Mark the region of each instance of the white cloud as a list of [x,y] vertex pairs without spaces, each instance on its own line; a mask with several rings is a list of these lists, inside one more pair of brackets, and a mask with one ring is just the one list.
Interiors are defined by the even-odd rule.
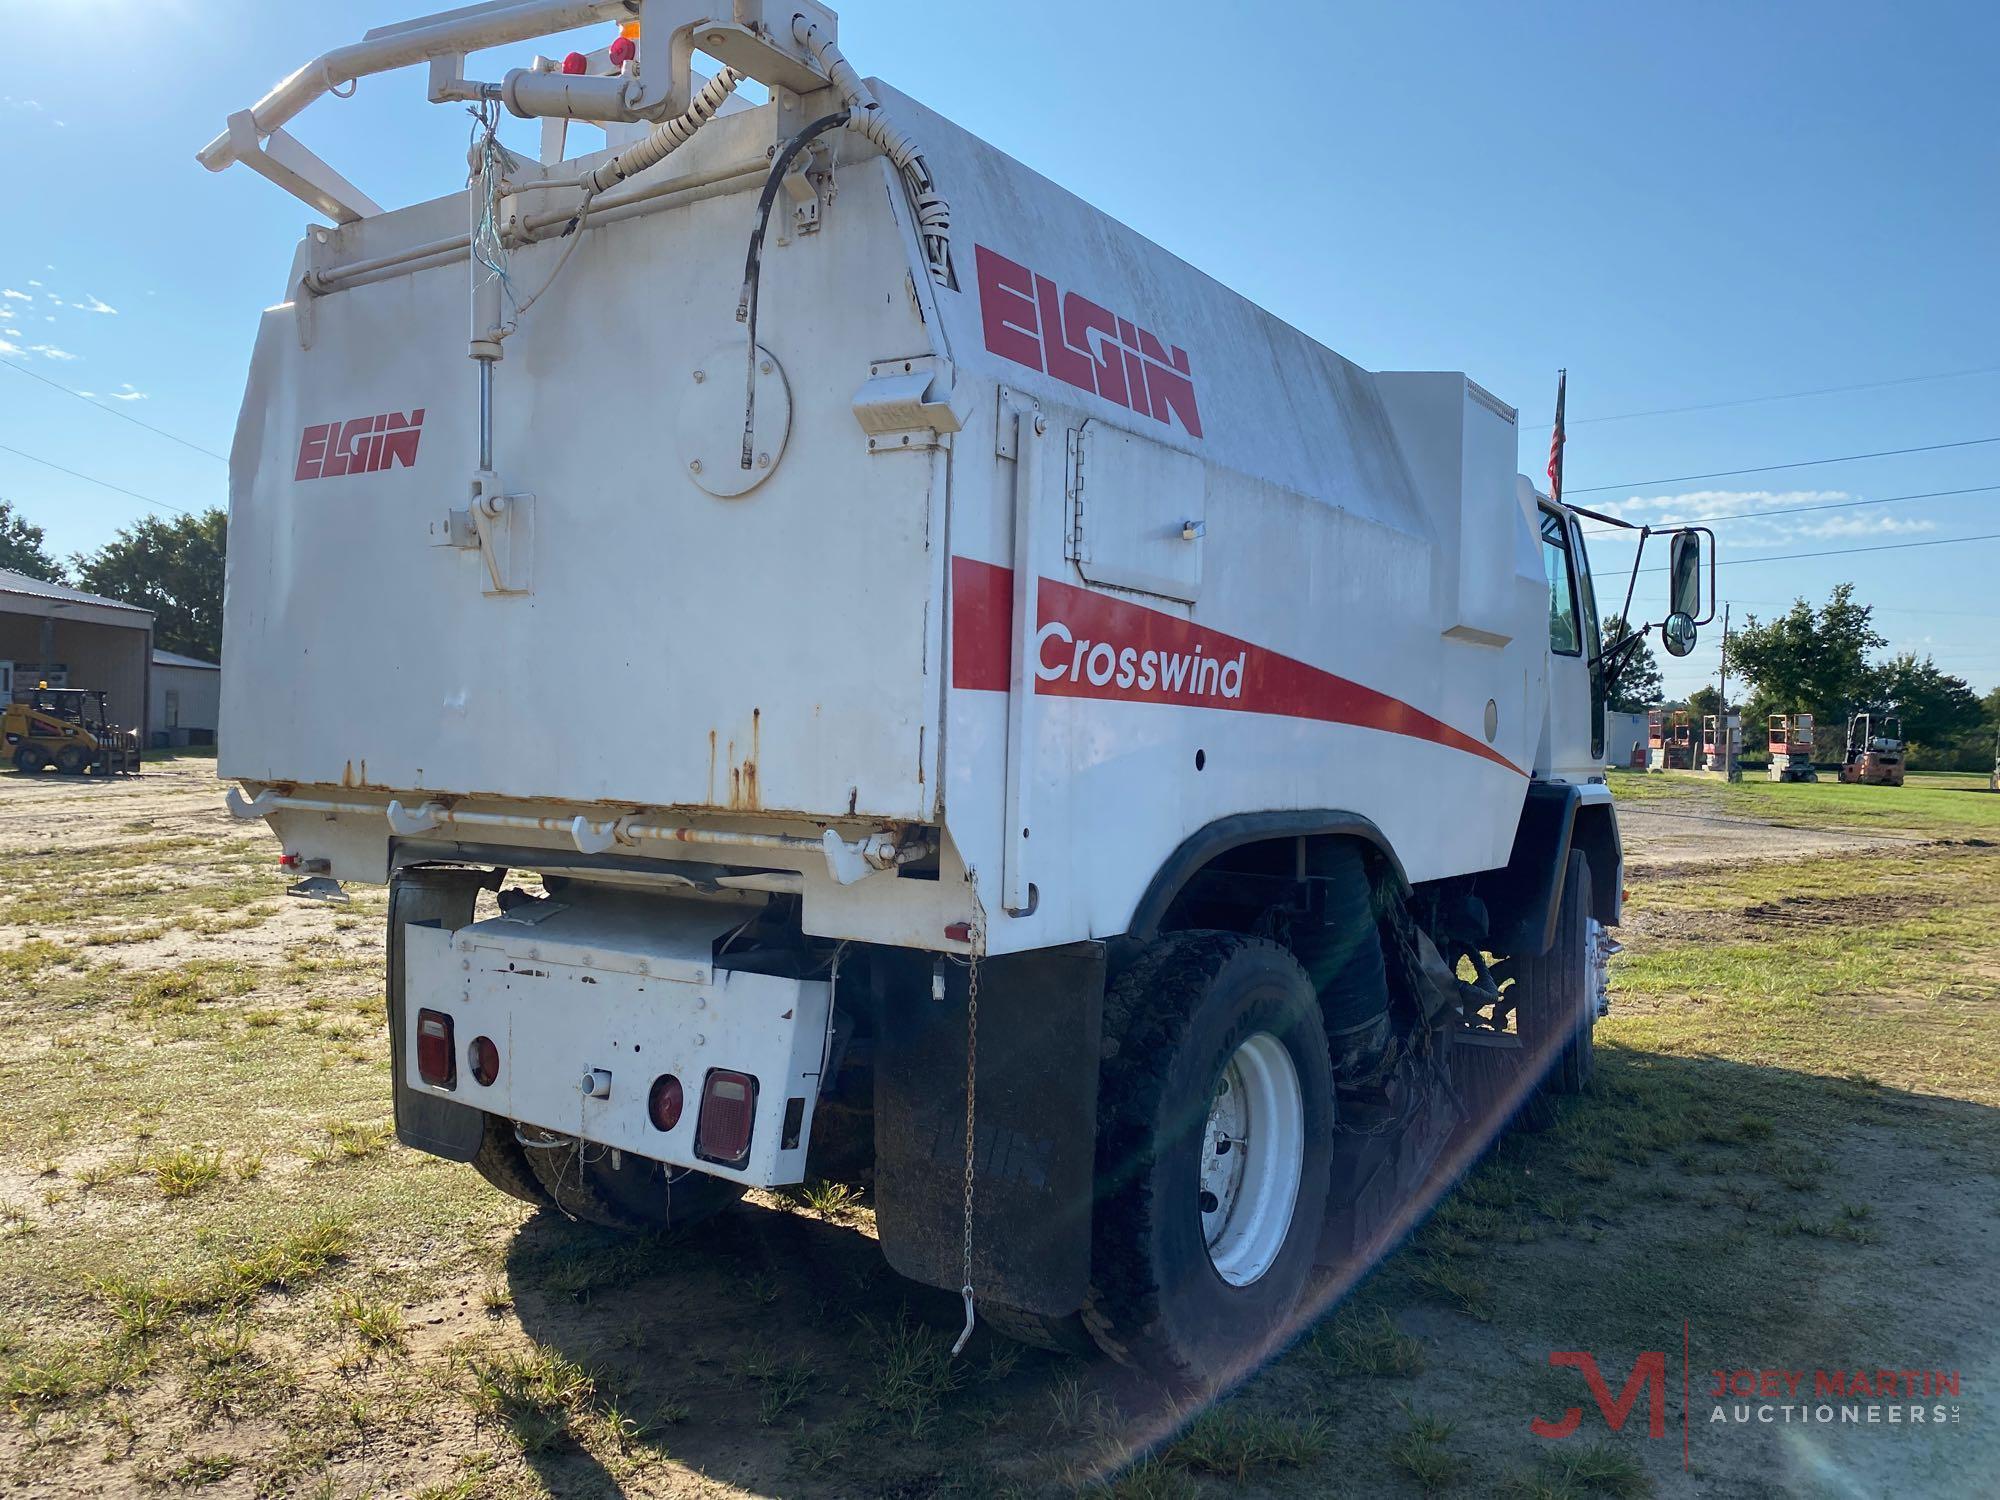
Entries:
[[65,305],[64,300],[61,296],[51,293],[47,293],[46,296],[48,301],[53,305],[59,307]]
[[119,390],[110,394],[111,399],[115,399],[123,401],[135,401],[149,399],[148,394],[138,390],[129,383],[122,383]]
[[[33,294],[20,291],[12,287],[0,288],[0,298],[23,301],[33,301]],[[40,284],[31,281],[29,285],[36,285]]]
[[89,313],[104,314],[116,314],[118,310],[102,301],[93,294],[86,294],[84,300],[75,304],[79,309]]
[[1896,516],[1847,516],[1800,524],[1796,528],[1795,535],[1822,538],[1862,537],[1930,532],[1936,530],[1936,523],[1930,520],[1901,518]]
[[1665,519],[1698,521],[1723,516],[1808,505],[1836,503],[1854,498],[1849,492],[1824,490],[1767,491],[1708,490],[1649,497],[1634,497],[1593,507],[1623,518],[1655,523]]
[[29,278],[27,284],[32,287],[40,287],[44,284],[37,279]]
[[8,356],[21,354],[21,347],[17,344],[4,337],[0,337],[0,356]]
[[47,359],[67,362],[77,360],[79,356],[55,346],[46,344],[37,344],[28,346],[31,352],[38,353]]

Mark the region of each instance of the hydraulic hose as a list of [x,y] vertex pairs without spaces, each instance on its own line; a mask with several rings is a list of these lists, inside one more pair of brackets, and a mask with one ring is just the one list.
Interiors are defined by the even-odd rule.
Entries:
[[843,55],[834,41],[801,15],[792,22],[794,37],[814,54],[849,109],[849,127],[880,148],[903,176],[913,201],[926,258],[933,280],[949,288],[956,285],[950,254],[950,203],[938,190],[923,153],[910,136],[891,121],[863,79]]
[[580,178],[587,197],[595,195],[659,163],[685,143],[714,116],[742,80],[734,68],[724,67],[697,93],[684,113],[655,127],[646,137]]
[[761,273],[761,252],[771,210],[780,187],[795,158],[819,136],[849,124],[851,111],[844,109],[810,123],[789,140],[777,154],[758,201],[755,223],[748,247],[736,318],[748,326],[748,346],[746,370],[746,414],[741,453],[741,467],[748,471],[753,464],[755,392],[758,358],[757,323]]

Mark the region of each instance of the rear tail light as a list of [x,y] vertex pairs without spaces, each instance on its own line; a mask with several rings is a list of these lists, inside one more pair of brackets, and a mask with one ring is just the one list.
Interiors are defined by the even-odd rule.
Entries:
[[471,1071],[476,1082],[484,1087],[491,1087],[497,1079],[500,1068],[500,1055],[497,1045],[488,1037],[481,1035],[473,1040],[468,1050]]
[[680,1080],[672,1075],[663,1075],[655,1080],[649,1093],[648,1111],[651,1122],[656,1129],[663,1132],[671,1131],[680,1121],[684,1106],[684,1091]]
[[455,1090],[456,1076],[453,1022],[449,1016],[434,1010],[424,1009],[419,1012],[417,1034],[418,1067],[421,1080],[429,1086]]
[[733,1167],[741,1167],[748,1159],[754,1122],[757,1080],[746,1073],[718,1069],[710,1071],[705,1080],[694,1153],[700,1158]]

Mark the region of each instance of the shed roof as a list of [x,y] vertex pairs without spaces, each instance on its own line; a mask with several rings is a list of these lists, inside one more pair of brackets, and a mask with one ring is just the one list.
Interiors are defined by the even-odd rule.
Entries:
[[[0,569],[0,595],[19,595],[46,601],[87,605],[92,607],[122,611],[150,620],[152,612],[139,607],[11,570]],[[0,601],[0,608],[4,608],[4,601]],[[133,620],[136,626],[141,620]]]

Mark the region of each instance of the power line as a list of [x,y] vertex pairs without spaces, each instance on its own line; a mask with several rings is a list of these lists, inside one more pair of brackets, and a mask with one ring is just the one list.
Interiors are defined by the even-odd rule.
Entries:
[[1722,477],[1729,477],[1830,464],[1959,448],[2000,442],[2000,437],[1986,437],[1820,459],[1782,463],[1728,471],[1718,471],[1586,487],[1565,487],[1565,495],[1601,492],[1618,489],[1635,489],[1651,485],[1668,484]]
[[76,478],[128,496],[150,505],[158,506],[187,517],[193,513],[180,507],[83,473],[4,444],[0,444],[0,450],[28,460]]
[[[1864,546],[1793,554],[1779,554],[1761,557],[1716,559],[1715,566],[1733,566],[1828,557],[1893,550],[1900,550],[1993,540],[2000,540],[2000,532],[1964,537],[1930,539],[1922,541]],[[1661,573],[1669,571],[1666,566],[1639,570],[1646,573]]]
[[[1972,377],[2000,372],[2000,365],[1966,370],[1920,375],[1800,391],[1590,417],[1566,418],[1566,426],[1573,427],[1588,424],[1689,413],[1923,383]],[[1539,423],[1526,430],[1541,430],[1550,427],[1551,423]]]
[[[1830,510],[1878,505],[1924,499],[1954,497],[2000,490],[2000,485],[1988,485],[1961,489],[1916,493],[1872,499],[1855,500],[1727,514],[1719,516],[1691,518],[1683,522],[1649,522],[1656,530],[1686,525],[1708,525],[1722,522],[1799,514]],[[1586,536],[1620,535],[1626,528],[1605,527],[1586,530]]]
[[1,365],[29,376],[102,412],[120,418],[204,455],[225,463],[230,461],[223,455],[144,421],[125,411],[105,407],[99,402],[74,389],[23,365],[9,361],[0,361]]

